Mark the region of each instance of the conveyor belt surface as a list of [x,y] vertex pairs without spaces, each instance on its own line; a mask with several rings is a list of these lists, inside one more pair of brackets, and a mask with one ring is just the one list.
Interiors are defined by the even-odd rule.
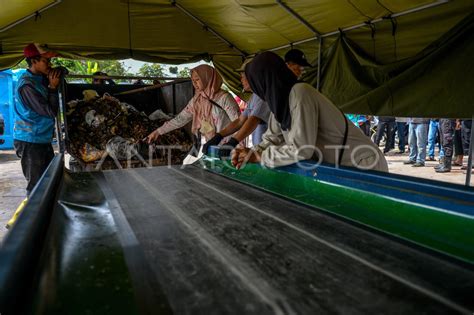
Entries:
[[85,181],[99,183],[107,199],[121,236],[121,243],[134,246],[124,246],[126,256],[128,248],[140,249],[146,268],[131,270],[132,277],[144,279],[161,287],[172,310],[178,314],[310,314],[342,313],[347,314],[431,314],[472,313],[474,309],[474,273],[472,268],[443,258],[325,214],[313,208],[306,207],[192,166],[183,169],[178,167],[161,167],[149,169],[114,170],[96,174],[69,174]]

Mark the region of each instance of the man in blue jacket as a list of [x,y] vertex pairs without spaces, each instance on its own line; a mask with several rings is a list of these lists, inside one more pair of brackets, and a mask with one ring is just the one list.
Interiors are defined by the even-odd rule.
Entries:
[[24,48],[24,55],[28,65],[28,69],[21,77],[18,82],[17,88],[18,92],[18,101],[15,106],[15,112],[14,131],[13,136],[16,153],[21,159],[21,164],[23,173],[28,183],[26,190],[29,195],[54,156],[53,149],[51,143],[55,126],[55,119],[58,108],[58,96],[57,89],[60,83],[61,69],[51,69],[50,57],[55,57],[53,53],[44,51],[38,44],[30,44]]

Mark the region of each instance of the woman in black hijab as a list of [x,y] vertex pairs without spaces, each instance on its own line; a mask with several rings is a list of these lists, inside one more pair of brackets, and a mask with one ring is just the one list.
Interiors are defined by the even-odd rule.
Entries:
[[256,62],[250,63],[245,72],[253,92],[257,94],[259,97],[267,102],[272,112],[280,123],[283,130],[288,130],[291,126],[291,116],[289,108],[289,95],[292,88],[298,81],[293,73],[278,55],[270,52],[266,52],[259,55]]
[[264,165],[271,168],[293,164],[299,161],[311,159],[336,165],[355,167],[366,170],[388,171],[387,164],[383,155],[373,142],[356,127],[347,121],[343,113],[325,97],[309,84],[298,81],[294,75],[279,56],[271,52],[265,52],[256,56],[246,68],[245,72],[253,92],[267,102],[273,115],[269,119],[267,132],[262,136],[262,142],[251,150],[247,147],[234,150],[232,154],[232,164],[238,168],[246,161],[251,162],[260,162]]

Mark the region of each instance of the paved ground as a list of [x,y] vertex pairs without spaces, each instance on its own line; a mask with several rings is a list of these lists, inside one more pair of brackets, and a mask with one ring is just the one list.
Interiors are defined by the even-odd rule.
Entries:
[[[21,167],[18,159],[11,149],[6,151],[0,151],[0,243],[7,231],[5,226],[17,207],[24,198],[25,192],[26,182],[21,171]],[[436,173],[433,168],[439,162],[431,162],[427,161],[425,167],[418,168],[414,168],[409,165],[404,165],[403,161],[407,159],[407,154],[401,155],[397,155],[393,151],[388,153],[387,158],[389,165],[390,172],[448,182],[460,184],[465,184],[466,172],[461,170],[460,167],[454,167],[451,173],[440,174]],[[474,180],[470,182],[474,183]]]
[[12,150],[5,151],[1,150],[0,153],[0,243],[7,231],[9,231],[4,227],[13,214],[17,207],[25,197],[26,191],[25,192],[26,182],[23,176],[18,158]]
[[[390,151],[386,156],[389,166],[389,172],[394,173],[405,175],[441,181],[454,183],[464,185],[466,177],[466,170],[461,170],[461,166],[453,166],[451,173],[436,173],[433,167],[440,163],[437,161],[425,161],[425,167],[421,167],[415,168],[410,165],[404,165],[402,162],[408,160],[408,153],[400,155],[395,154],[396,151]],[[467,165],[467,157],[464,157],[464,165]],[[474,174],[471,180],[471,185],[474,185]]]

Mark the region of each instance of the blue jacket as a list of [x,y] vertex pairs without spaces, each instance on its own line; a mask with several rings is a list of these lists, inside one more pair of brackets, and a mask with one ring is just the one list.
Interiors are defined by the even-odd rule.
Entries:
[[[54,131],[55,119],[50,117],[44,116],[37,113],[24,103],[27,100],[23,100],[18,93],[18,101],[15,105],[15,117],[13,137],[14,139],[32,143],[51,143]],[[43,97],[48,101],[48,88],[43,83],[43,76],[33,74],[29,71],[26,71],[19,79],[17,87],[18,91],[27,84],[32,86]]]

